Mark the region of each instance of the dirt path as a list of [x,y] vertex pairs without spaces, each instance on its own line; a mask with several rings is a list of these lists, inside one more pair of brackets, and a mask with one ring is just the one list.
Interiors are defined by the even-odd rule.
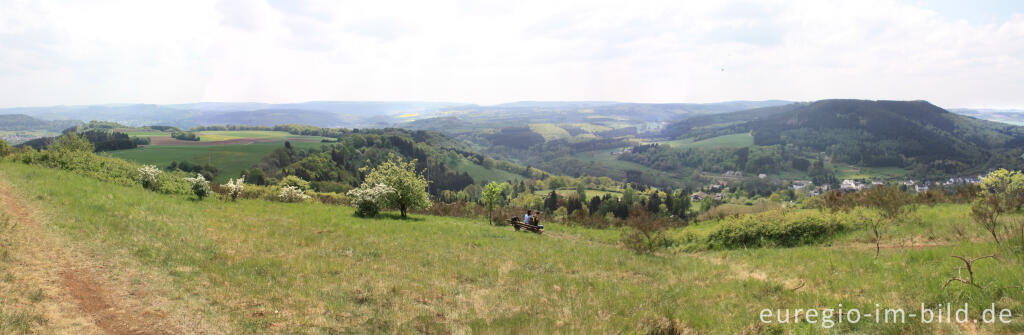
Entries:
[[143,299],[147,292],[143,286],[124,283],[115,283],[105,276],[112,272],[108,265],[95,261],[73,249],[55,233],[46,228],[40,214],[7,183],[0,177],[0,201],[7,224],[3,234],[9,245],[4,245],[4,251],[15,265],[3,268],[9,279],[24,287],[38,287],[41,297],[30,307],[43,318],[38,324],[45,329],[31,329],[31,333],[116,334],[174,334],[183,333],[179,327],[160,315],[166,313],[154,310],[153,299]]

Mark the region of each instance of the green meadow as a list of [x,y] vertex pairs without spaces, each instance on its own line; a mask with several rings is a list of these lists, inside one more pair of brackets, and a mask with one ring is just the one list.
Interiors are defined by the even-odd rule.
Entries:
[[[909,334],[1022,333],[1024,306],[1024,273],[1019,255],[1005,254],[973,264],[977,287],[955,283],[943,288],[948,278],[963,273],[962,264],[949,255],[981,256],[997,249],[967,217],[967,205],[947,204],[924,207],[884,232],[881,255],[875,258],[869,232],[858,226],[823,243],[790,248],[758,248],[723,250],[693,249],[692,244],[722,223],[711,221],[668,231],[673,245],[651,255],[637,255],[619,244],[620,229],[588,229],[549,222],[544,235],[513,232],[509,226],[489,226],[485,220],[417,215],[402,220],[392,213],[376,219],[354,218],[352,208],[311,203],[283,203],[254,200],[229,201],[216,198],[199,201],[187,196],[159,194],[135,187],[113,185],[63,171],[12,163],[0,163],[0,179],[42,212],[46,225],[95,258],[122,260],[166,280],[147,281],[159,292],[173,292],[208,319],[225,320],[216,330],[223,333],[607,333],[818,334],[822,333]],[[824,329],[820,323],[761,323],[758,315],[763,309],[804,308],[857,308],[866,313],[878,307],[917,310],[922,305],[970,303],[972,318],[981,318],[981,310],[991,305],[1013,311],[1013,323],[996,325],[848,322]]]
[[742,133],[740,134],[735,134],[719,136],[698,141],[696,141],[692,138],[688,138],[679,140],[656,142],[656,143],[669,145],[674,148],[690,148],[701,149],[724,148],[739,148],[753,146],[753,136],[748,133]]
[[[208,164],[217,167],[220,171],[213,181],[221,183],[225,182],[230,178],[237,178],[243,169],[249,169],[262,158],[278,148],[284,147],[283,141],[243,144],[164,146],[149,146],[133,149],[113,151],[104,154],[143,164],[151,164],[160,167],[165,167],[173,161],[181,162],[186,161],[204,165]],[[320,148],[324,143],[314,142],[291,142],[294,148]]]

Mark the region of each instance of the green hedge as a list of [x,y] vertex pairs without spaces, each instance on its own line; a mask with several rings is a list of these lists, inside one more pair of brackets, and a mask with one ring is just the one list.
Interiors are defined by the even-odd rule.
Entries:
[[764,214],[752,215],[726,221],[715,231],[708,236],[707,243],[709,249],[727,249],[749,247],[789,247],[821,243],[830,239],[836,234],[850,229],[852,225],[843,221],[843,217],[836,215],[823,215],[819,213],[811,213],[814,215],[786,214],[779,212],[769,212]]
[[[122,159],[99,155],[90,152],[76,151],[46,150],[42,151],[28,150],[22,150],[14,156],[14,160],[27,164],[31,164],[67,170],[77,174],[98,179],[102,181],[125,185],[141,185],[138,168],[142,166]],[[162,193],[177,194],[191,194],[190,184],[183,179],[190,176],[180,172],[163,172],[158,177],[158,186],[156,190]]]

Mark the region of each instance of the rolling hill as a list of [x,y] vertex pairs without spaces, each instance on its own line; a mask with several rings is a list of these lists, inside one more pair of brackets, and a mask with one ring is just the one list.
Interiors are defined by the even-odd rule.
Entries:
[[912,167],[952,174],[975,171],[992,166],[1020,163],[1015,157],[1017,147],[1024,139],[1024,128],[975,118],[952,113],[925,101],[824,100],[808,103],[800,103],[690,118],[668,126],[662,135],[672,139],[696,138],[701,139],[740,133],[752,133],[755,146],[781,145],[795,148],[809,154],[824,153],[834,161],[865,166],[891,166]]

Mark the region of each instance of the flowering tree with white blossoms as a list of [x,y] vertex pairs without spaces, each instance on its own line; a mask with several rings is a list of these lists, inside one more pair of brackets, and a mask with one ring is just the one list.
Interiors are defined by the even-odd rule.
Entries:
[[304,191],[297,187],[293,186],[283,186],[279,195],[279,199],[284,202],[299,202],[307,200],[311,198],[311,197],[305,194]]
[[384,184],[377,184],[372,187],[362,187],[350,190],[347,194],[352,200],[356,206],[356,215],[363,217],[372,217],[377,215],[381,207],[382,200],[394,193],[396,189]]
[[240,178],[236,179],[229,179],[229,183],[221,185],[228,193],[232,201],[236,200],[239,195],[241,194],[244,189],[244,180],[245,176],[244,175]]
[[191,189],[194,194],[201,200],[212,192],[208,182],[201,174],[197,174],[196,178],[183,178],[191,184]]
[[160,169],[153,165],[144,165],[138,169],[139,177],[143,187],[147,189],[156,190],[159,185],[158,177],[162,172]]
[[422,174],[415,171],[416,160],[404,161],[403,158],[392,153],[388,160],[375,167],[365,178],[360,188],[370,188],[379,184],[383,184],[393,188],[395,192],[387,193],[377,202],[383,207],[397,208],[404,219],[409,209],[424,208],[431,206],[431,202],[426,191],[429,182]]

